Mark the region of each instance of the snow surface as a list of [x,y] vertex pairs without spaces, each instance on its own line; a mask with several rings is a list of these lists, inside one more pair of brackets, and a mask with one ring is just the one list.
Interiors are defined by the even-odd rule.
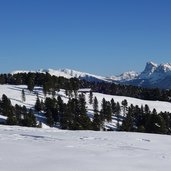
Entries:
[[171,137],[166,135],[160,135],[137,133],[113,132],[76,131],[64,131],[52,128],[48,129],[29,128],[21,127],[0,126],[0,171],[45,171],[49,170],[66,171],[139,171],[170,171],[171,165]]
[[[35,87],[34,91],[33,92],[29,92],[27,89],[27,86],[23,85],[0,85],[0,98],[4,93],[10,99],[13,105],[17,104],[20,105],[24,105],[28,108],[30,108],[34,107],[37,97],[37,92],[39,96],[39,98],[44,100],[44,96],[41,87]],[[101,107],[101,102],[104,97],[107,101],[109,101],[113,98],[115,102],[119,102],[121,103],[125,98],[128,102],[128,105],[132,104],[141,107],[141,105],[145,106],[146,103],[152,111],[154,108],[158,111],[156,112],[164,111],[162,112],[166,111],[171,112],[171,103],[168,102],[156,101],[142,100],[134,98],[123,96],[105,95],[107,94],[95,93],[94,91],[93,96],[93,97],[97,97],[97,99],[99,103],[99,110]],[[65,91],[61,89],[60,92],[57,92],[57,95],[60,95],[66,104],[68,100],[68,98],[65,94]],[[85,95],[87,103],[87,107],[90,112],[92,112],[93,106],[88,103],[89,99],[89,93],[86,93]],[[25,90],[26,100],[27,101],[23,102],[22,103],[21,92],[23,88]]]

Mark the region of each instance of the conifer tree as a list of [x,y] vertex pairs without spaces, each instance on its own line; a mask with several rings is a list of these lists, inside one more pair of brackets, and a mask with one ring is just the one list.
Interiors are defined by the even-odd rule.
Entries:
[[120,130],[120,114],[121,110],[120,103],[118,101],[116,104],[116,110],[115,115],[117,119],[117,130]]
[[123,120],[121,128],[123,131],[133,131],[133,121],[131,108],[128,108],[128,113],[125,119]]
[[34,88],[34,82],[32,77],[30,77],[28,81],[27,86],[29,91],[32,92]]
[[93,102],[93,93],[94,92],[90,91],[89,96],[89,104],[92,104]]
[[78,103],[79,111],[78,116],[77,114],[79,125],[80,123],[80,128],[78,129],[83,129],[83,130],[87,129],[91,129],[91,123],[90,119],[87,115],[86,103],[85,99],[85,95],[84,94],[80,94],[82,95],[79,95],[79,99]]
[[100,118],[102,123],[104,122],[106,118],[105,119],[106,106],[106,101],[104,97],[102,100],[102,101],[100,114]]
[[111,122],[112,118],[112,111],[111,104],[112,103],[108,102],[106,104],[105,115],[105,119],[108,121],[106,122]]
[[54,124],[54,120],[52,114],[53,113],[49,110],[47,110],[45,114],[45,115],[47,118],[47,123],[51,128]]
[[126,116],[126,112],[127,106],[128,104],[126,99],[121,102],[121,103],[123,107],[123,112],[124,116]]
[[98,108],[98,101],[96,97],[94,99],[93,106],[94,114],[93,121],[92,126],[93,124],[93,130],[98,131],[101,129],[101,122],[99,113]]
[[23,88],[21,93],[23,94],[21,94],[22,102],[25,102],[26,100],[25,92]]
[[35,105],[35,110],[39,112],[40,111],[42,110],[42,106],[39,98],[37,95],[37,99]]
[[115,104],[113,97],[111,100],[111,106],[113,115],[114,114],[116,113],[116,102]]

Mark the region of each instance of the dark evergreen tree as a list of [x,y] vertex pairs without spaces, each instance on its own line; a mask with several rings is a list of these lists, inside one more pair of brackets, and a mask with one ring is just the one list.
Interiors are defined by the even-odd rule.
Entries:
[[35,105],[35,110],[39,112],[42,110],[42,105],[38,96],[37,95],[37,99]]
[[9,115],[6,122],[7,125],[17,125],[17,120],[15,116],[13,115]]
[[124,119],[122,123],[121,130],[126,131],[133,131],[134,129],[133,128],[134,124],[133,126],[133,120],[131,108],[129,108],[128,111],[128,113],[125,119]]
[[121,110],[120,104],[118,101],[116,104],[116,110],[115,114],[117,121],[116,129],[119,130],[120,130],[120,124],[121,118],[120,114]]
[[27,85],[28,90],[31,92],[33,91],[34,87],[34,82],[33,77],[29,77]]
[[25,92],[23,88],[21,94],[22,103],[23,102],[27,101],[26,100]]
[[113,115],[114,114],[116,113],[116,104],[113,98],[111,100],[111,106]]
[[80,125],[80,129],[84,129],[82,130],[88,129],[86,130],[91,129],[91,123],[90,119],[87,114],[86,103],[84,94],[83,94],[79,95],[79,97],[78,106],[79,104],[78,108],[79,106],[79,112],[77,116],[78,117],[78,121]]
[[49,110],[47,110],[45,114],[45,115],[47,118],[47,123],[51,128],[54,124],[54,120],[52,114],[53,113]]
[[36,127],[36,119],[32,111],[33,110],[29,110],[28,114],[27,111],[24,115],[24,119],[22,121],[22,126],[32,127]]
[[112,103],[108,102],[106,104],[105,115],[105,119],[108,121],[106,122],[111,122],[112,120],[112,111],[111,104]]
[[126,99],[121,102],[121,103],[123,107],[123,112],[124,116],[126,116],[126,112],[128,103]]
[[106,101],[104,97],[102,100],[102,101],[100,114],[100,118],[102,123],[104,123],[104,122],[106,118],[105,119],[106,106]]
[[89,96],[89,104],[92,104],[93,102],[93,93],[94,92],[90,91]]

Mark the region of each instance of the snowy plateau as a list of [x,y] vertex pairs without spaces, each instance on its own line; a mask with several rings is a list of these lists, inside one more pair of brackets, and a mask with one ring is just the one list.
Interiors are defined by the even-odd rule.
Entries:
[[[171,167],[171,137],[167,135],[148,134],[140,133],[116,132],[105,132],[101,131],[97,132],[93,131],[72,131],[60,130],[56,128],[50,128],[43,124],[43,128],[30,128],[15,126],[0,126],[0,171],[45,171],[49,170],[72,171],[148,171],[160,171],[164,170],[169,171]],[[27,91],[27,86],[21,85],[0,85],[0,95],[5,94],[9,97],[13,105],[17,104],[22,105],[26,105],[27,108],[33,108],[36,100],[36,94],[38,93],[40,98],[44,98],[41,87],[35,87],[33,92]],[[158,112],[163,111],[167,111],[171,112],[171,103],[156,101],[146,101],[128,97],[114,96],[97,93],[93,93],[94,98],[96,96],[99,102],[100,103],[104,97],[107,101],[114,97],[115,102],[120,102],[125,99],[129,102],[127,103],[141,106],[142,105],[148,104],[150,109],[156,108]],[[61,96],[65,103],[69,100],[65,95],[64,89],[56,94]],[[22,103],[21,94],[22,89],[25,89],[26,97],[26,101]],[[113,122],[106,124],[106,127],[111,127],[115,128],[116,122],[114,117],[112,121]],[[92,106],[87,102],[88,115],[93,115]],[[44,120],[43,116],[36,115],[38,120]],[[86,100],[88,100],[88,92],[86,95]],[[5,119],[2,115],[0,119]]]

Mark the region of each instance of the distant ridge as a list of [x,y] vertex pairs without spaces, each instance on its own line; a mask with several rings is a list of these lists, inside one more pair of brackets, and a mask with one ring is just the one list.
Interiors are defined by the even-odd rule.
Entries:
[[171,89],[171,64],[167,63],[158,65],[153,62],[147,62],[145,68],[142,72],[139,73],[134,71],[125,72],[118,76],[107,76],[109,77],[100,76],[84,72],[82,72],[70,69],[56,69],[58,70],[52,69],[42,69],[35,71],[14,71],[10,74],[22,73],[26,73],[31,72],[36,73],[34,72],[42,73],[46,73],[46,72],[50,74],[58,77],[61,76],[69,79],[72,78],[84,79],[88,81],[103,82],[103,81],[107,82],[124,84],[138,86],[152,88]]

